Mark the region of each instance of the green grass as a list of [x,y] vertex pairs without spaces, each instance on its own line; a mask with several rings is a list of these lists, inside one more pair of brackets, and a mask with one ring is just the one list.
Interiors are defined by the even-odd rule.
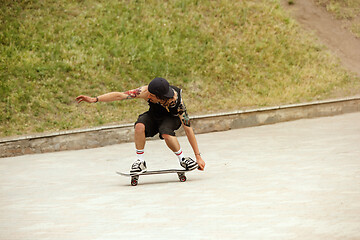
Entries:
[[359,38],[360,38],[360,1],[358,0],[316,0],[316,1],[319,5],[323,6],[338,19],[340,19],[344,21],[346,26],[353,34]]
[[182,87],[190,115],[301,102],[350,95],[360,89],[359,79],[343,70],[336,58],[331,55],[325,47],[316,42],[315,37],[303,31],[282,8],[278,0],[233,1],[229,0],[209,1],[194,0],[162,1],[157,0],[141,1],[86,0],[82,1],[56,1],[36,0],[20,1],[4,0],[0,7],[0,109],[0,128],[1,136],[70,129],[114,123],[134,122],[138,114],[148,109],[146,102],[133,100],[120,102],[76,105],[74,98],[81,94],[95,96],[112,91],[124,91],[146,84],[156,76],[166,77],[172,84]]

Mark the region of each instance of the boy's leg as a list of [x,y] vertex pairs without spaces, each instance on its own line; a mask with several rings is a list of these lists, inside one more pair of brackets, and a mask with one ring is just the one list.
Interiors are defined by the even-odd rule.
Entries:
[[168,134],[162,134],[162,136],[164,139],[168,147],[174,152],[178,152],[180,149],[180,145],[178,141],[176,136],[172,136]]
[[180,145],[177,139],[175,134],[175,130],[179,129],[181,125],[181,122],[179,117],[168,117],[164,118],[159,127],[159,130],[160,138],[164,139],[168,147],[174,152],[178,152],[180,149]]
[[146,141],[145,130],[145,125],[142,123],[137,123],[135,126],[135,134],[134,138],[135,144],[136,149],[141,150],[143,150],[145,146]]
[[148,112],[144,112],[146,113],[141,114],[135,124],[135,130],[134,137],[135,145],[136,149],[141,150],[143,150],[145,146],[146,142],[146,137],[151,137],[157,134],[158,132],[158,128],[155,121]]
[[145,130],[145,125],[142,123],[137,123],[135,126],[135,130],[134,139],[135,143],[137,160],[144,161],[144,149],[146,141]]
[[159,128],[159,133],[160,131],[161,136],[165,141],[167,146],[171,149],[178,158],[181,166],[185,168],[186,169],[190,169],[196,167],[197,163],[189,157],[185,157],[183,153],[177,138],[175,134],[174,130],[177,130],[181,125],[180,119],[177,117],[175,118],[170,118],[164,119],[164,120]]
[[134,138],[136,150],[136,160],[132,165],[130,172],[135,173],[143,172],[146,171],[146,163],[144,159],[144,150],[146,142],[146,137],[155,135],[158,131],[156,125],[155,127],[154,122],[149,114],[147,112],[145,113],[140,115],[138,118],[137,122],[135,124],[134,134]]

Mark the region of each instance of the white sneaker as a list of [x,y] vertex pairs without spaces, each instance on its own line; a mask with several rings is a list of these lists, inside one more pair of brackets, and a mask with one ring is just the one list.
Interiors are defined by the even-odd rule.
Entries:
[[146,166],[146,162],[144,161],[142,161],[138,159],[139,160],[137,160],[133,163],[131,168],[130,173],[142,173],[146,172],[147,168]]
[[195,161],[189,157],[185,157],[187,158],[182,158],[181,162],[180,160],[180,165],[186,169],[187,170],[191,170],[197,167],[198,166],[196,162],[197,161]]

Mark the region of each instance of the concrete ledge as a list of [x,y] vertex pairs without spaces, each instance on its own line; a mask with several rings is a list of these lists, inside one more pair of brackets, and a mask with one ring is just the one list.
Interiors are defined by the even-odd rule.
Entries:
[[[305,118],[311,118],[329,116],[360,111],[360,96],[355,97],[299,104],[281,106],[223,113],[198,116],[192,117],[192,125],[196,133],[203,133],[263,125]],[[105,126],[85,129],[58,132],[56,133],[21,136],[0,139],[0,157],[11,157],[26,154],[40,153],[67,150],[74,150],[99,147],[114,144],[133,141],[133,124]],[[176,134],[184,135],[183,129]]]

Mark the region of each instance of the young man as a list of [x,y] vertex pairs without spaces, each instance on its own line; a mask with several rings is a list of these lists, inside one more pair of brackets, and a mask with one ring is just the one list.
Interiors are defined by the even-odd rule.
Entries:
[[[205,164],[200,154],[196,138],[193,130],[190,124],[190,120],[185,107],[182,97],[182,90],[174,86],[170,86],[167,80],[163,78],[155,78],[150,82],[148,86],[143,86],[136,89],[123,92],[111,92],[94,98],[92,97],[81,95],[76,98],[79,103],[83,101],[90,103],[103,102],[107,102],[130,99],[138,98],[146,100],[149,105],[149,110],[139,116],[135,124],[135,134],[136,160],[132,165],[130,173],[140,173],[146,171],[146,163],[143,156],[146,141],[146,137],[152,137],[159,133],[161,139],[164,139],[167,145],[179,159],[180,165],[186,169],[191,169],[197,166],[199,170],[204,170]],[[183,153],[174,131],[178,129],[183,125],[186,135],[196,157],[196,162],[189,157],[185,157]]]

